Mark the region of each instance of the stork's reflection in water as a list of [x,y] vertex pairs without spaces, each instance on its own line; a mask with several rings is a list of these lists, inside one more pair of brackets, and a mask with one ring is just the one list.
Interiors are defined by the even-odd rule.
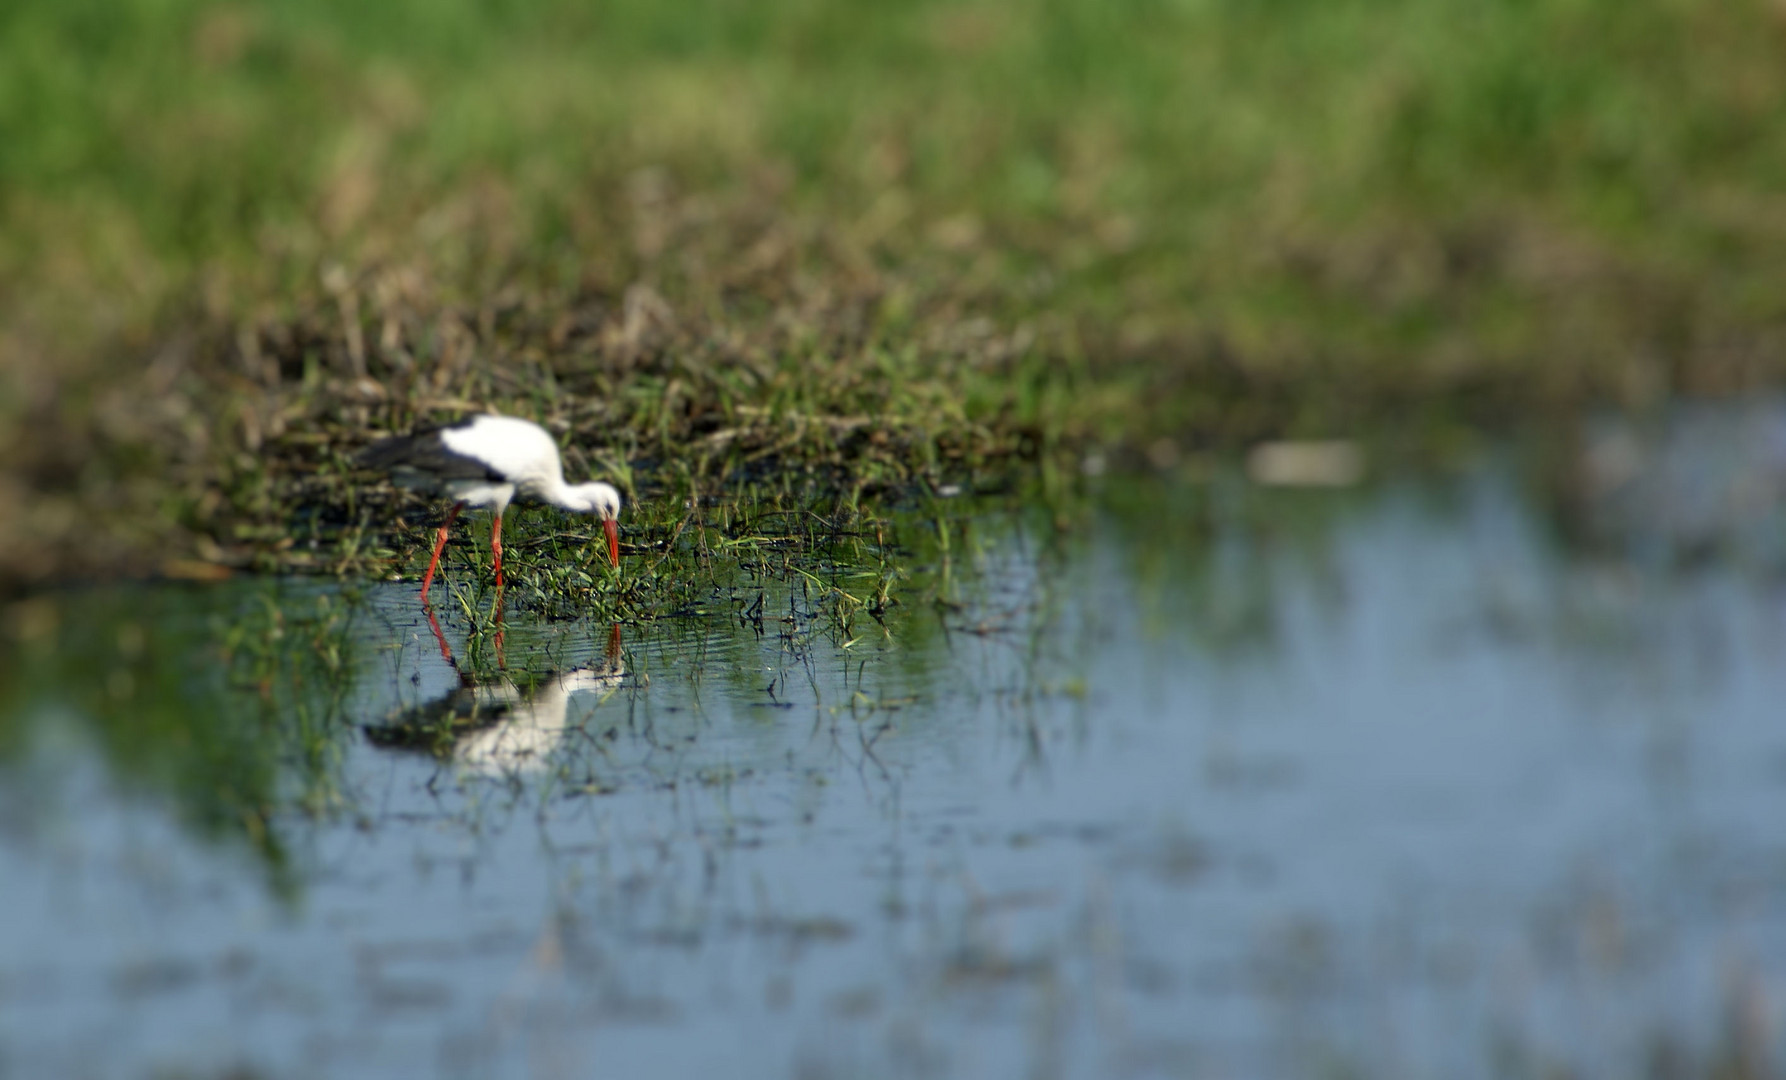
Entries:
[[569,708],[573,694],[592,693],[608,696],[618,689],[625,677],[620,626],[614,624],[601,660],[519,683],[505,672],[492,679],[477,679],[459,667],[442,641],[443,654],[459,673],[460,685],[443,695],[420,704],[396,710],[381,721],[363,726],[367,737],[375,745],[428,752],[477,775],[506,776],[543,770],[570,730]]

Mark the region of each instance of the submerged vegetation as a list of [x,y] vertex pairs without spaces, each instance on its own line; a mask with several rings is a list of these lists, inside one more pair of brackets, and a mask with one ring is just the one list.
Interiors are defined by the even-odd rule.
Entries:
[[573,464],[681,500],[788,473],[811,492],[848,499],[889,486],[964,484],[1019,459],[1068,468],[1084,448],[1157,464],[1274,435],[1354,435],[1386,423],[1431,432],[1597,400],[1642,406],[1676,391],[1724,391],[1778,380],[1786,291],[1780,272],[1786,24],[1778,4],[1354,2],[983,0],[972,3],[492,2],[363,4],[20,0],[0,12],[0,494],[0,579],[9,589],[72,574],[211,565],[356,566],[342,530],[369,529],[344,460],[372,432],[475,406],[537,417],[566,436]]

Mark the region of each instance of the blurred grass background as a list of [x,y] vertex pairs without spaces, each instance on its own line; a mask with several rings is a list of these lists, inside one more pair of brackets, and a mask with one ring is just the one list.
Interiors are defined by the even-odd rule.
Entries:
[[[1038,445],[1223,446],[1272,434],[1341,434],[1429,409],[1475,420],[1773,385],[1786,360],[1786,12],[1779,0],[1530,0],[1490,5],[1451,0],[689,0],[201,3],[196,0],[14,0],[0,10],[0,448],[0,493],[25,509],[0,531],[0,562],[16,569],[48,540],[96,565],[188,535],[217,537],[265,478],[252,461],[292,433],[397,421],[446,400],[550,412],[625,452],[667,455],[721,432],[731,447],[853,468],[875,448],[875,416],[901,417],[892,445],[930,464],[941,453],[1036,454]],[[563,394],[651,400],[563,414]]]

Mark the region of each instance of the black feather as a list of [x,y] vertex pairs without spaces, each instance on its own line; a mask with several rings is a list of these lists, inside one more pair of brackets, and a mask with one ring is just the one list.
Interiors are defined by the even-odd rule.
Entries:
[[441,431],[466,427],[475,419],[475,415],[453,423],[422,426],[408,434],[389,437],[373,443],[356,455],[355,462],[361,466],[399,474],[399,480],[483,480],[503,482],[508,479],[483,462],[454,452],[438,437]]

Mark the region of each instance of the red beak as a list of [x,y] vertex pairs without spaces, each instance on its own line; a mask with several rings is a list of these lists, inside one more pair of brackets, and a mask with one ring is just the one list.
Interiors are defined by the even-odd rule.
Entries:
[[602,523],[606,536],[611,561],[613,566],[617,569],[619,564],[618,533],[617,521],[612,518],[606,518]]

